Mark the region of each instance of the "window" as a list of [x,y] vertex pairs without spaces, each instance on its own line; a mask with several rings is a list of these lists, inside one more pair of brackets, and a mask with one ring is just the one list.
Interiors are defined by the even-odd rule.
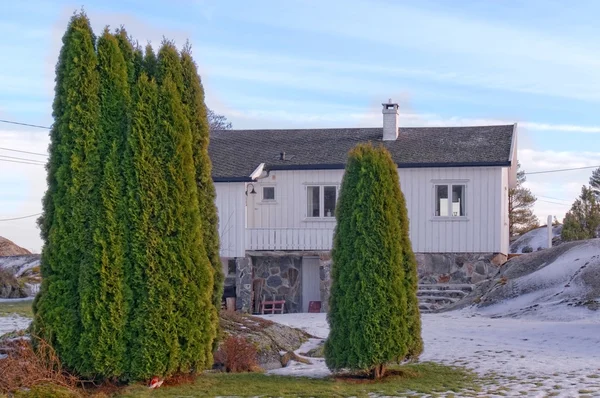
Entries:
[[308,204],[307,213],[307,217],[320,217],[320,186],[308,186],[307,189],[307,206]]
[[263,195],[262,200],[265,201],[274,201],[275,199],[275,187],[263,187]]
[[323,186],[324,196],[324,217],[333,217],[335,213],[336,199],[337,190],[335,186]]
[[442,217],[462,217],[466,216],[465,205],[466,189],[466,185],[462,184],[436,184],[434,189],[435,193],[435,216]]
[[314,218],[323,218],[334,217],[337,198],[337,186],[307,186],[307,217]]

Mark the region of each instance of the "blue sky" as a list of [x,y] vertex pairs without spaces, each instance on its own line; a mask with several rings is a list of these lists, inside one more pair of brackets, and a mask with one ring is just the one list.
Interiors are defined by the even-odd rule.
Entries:
[[[52,1],[5,2],[0,13],[0,119],[50,126],[54,71],[62,36],[71,13],[83,5],[97,33],[107,24],[114,28],[123,25],[142,45],[149,41],[157,47],[164,35],[181,45],[189,38],[207,94],[207,105],[227,116],[236,128],[351,127],[381,125],[380,103],[391,97],[401,105],[401,126],[519,123],[519,158],[526,171],[600,165],[600,28],[597,23],[600,5],[597,1],[566,2],[562,1],[395,1],[363,0],[327,1],[207,1]],[[0,161],[0,220],[41,212],[41,198],[46,187],[44,167]],[[539,216],[556,215],[561,220],[592,171],[587,170],[529,176],[528,185],[539,198],[535,211]],[[0,147],[45,153],[49,140],[45,130],[0,124]],[[42,247],[34,218],[0,223],[0,234],[36,252]],[[0,150],[0,155],[45,159],[41,157]]]

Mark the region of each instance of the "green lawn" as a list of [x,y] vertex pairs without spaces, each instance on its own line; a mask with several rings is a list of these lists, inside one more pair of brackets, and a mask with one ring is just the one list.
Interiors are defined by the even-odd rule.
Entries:
[[388,377],[382,381],[360,380],[311,379],[307,378],[276,376],[261,374],[208,374],[198,377],[194,383],[162,387],[156,390],[149,390],[146,386],[136,385],[128,387],[120,392],[119,397],[212,397],[216,396],[311,397],[367,397],[369,393],[376,393],[380,395],[396,395],[405,393],[409,391],[433,395],[437,392],[458,391],[469,389],[473,390],[477,389],[474,375],[462,369],[431,363],[425,363],[400,367],[396,368],[400,374]]
[[17,300],[9,302],[4,301],[0,301],[0,316],[6,316],[16,314],[26,317],[33,318],[32,307],[32,303],[33,299],[29,300]]

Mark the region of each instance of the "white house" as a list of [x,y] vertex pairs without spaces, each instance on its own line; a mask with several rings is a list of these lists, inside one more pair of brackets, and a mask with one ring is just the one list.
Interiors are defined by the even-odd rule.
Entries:
[[398,104],[384,103],[383,108],[383,128],[365,128],[282,130],[234,130],[214,132],[211,137],[210,149],[217,200],[222,257],[232,279],[235,273],[238,306],[250,311],[253,298],[273,294],[286,296],[287,311],[306,311],[309,301],[322,301],[324,305],[328,296],[329,253],[335,224],[335,205],[348,151],[358,143],[371,142],[384,145],[390,152],[398,167],[399,183],[405,196],[410,222],[410,237],[414,251],[417,255],[422,282],[475,282],[504,261],[509,248],[508,191],[516,183],[516,125],[405,128],[399,127]]

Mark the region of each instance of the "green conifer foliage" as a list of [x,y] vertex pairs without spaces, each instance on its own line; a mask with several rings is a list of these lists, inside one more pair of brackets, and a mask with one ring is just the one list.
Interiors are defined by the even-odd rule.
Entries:
[[145,71],[149,78],[156,78],[157,72],[157,58],[152,47],[149,43],[145,48],[145,51],[143,61],[143,70]]
[[80,372],[88,377],[92,375],[110,377],[121,376],[124,371],[125,348],[126,306],[125,281],[126,237],[129,226],[125,220],[126,209],[123,205],[125,186],[122,163],[129,123],[128,114],[130,100],[128,80],[128,69],[117,39],[106,28],[98,41],[98,67],[100,79],[100,112],[98,151],[103,171],[98,180],[100,206],[98,210],[93,232],[94,244],[93,251],[96,258],[81,270],[80,282],[81,314],[83,329],[80,342],[81,353],[84,364]]
[[204,368],[212,365],[212,345],[216,335],[216,310],[212,304],[213,284],[213,271],[204,246],[202,229],[203,225],[199,207],[196,180],[196,169],[194,161],[192,132],[185,107],[182,101],[183,85],[182,68],[178,52],[171,42],[164,42],[158,54],[157,79],[159,83],[159,129],[165,140],[164,152],[168,155],[165,159],[165,179],[170,188],[170,202],[173,210],[168,213],[167,235],[169,250],[173,257],[171,264],[176,263],[180,268],[171,267],[172,283],[178,292],[179,298],[176,303],[175,323],[181,350],[181,358],[178,370],[187,371],[193,369]]
[[398,182],[397,168],[386,149],[361,144],[354,148],[349,154],[336,211],[337,224],[332,253],[332,283],[328,319],[330,326],[330,334],[325,346],[326,365],[333,370],[347,369],[370,372],[375,379],[383,376],[385,365],[390,362],[402,360],[410,356],[417,356],[421,349],[420,324],[413,317],[419,317],[418,308],[414,307],[413,298],[416,279],[415,263],[408,237],[406,210]]
[[156,154],[161,152],[161,143],[156,140],[158,136],[157,130],[158,90],[156,83],[143,73],[136,84],[132,113],[132,129],[128,141],[127,163],[133,164],[131,170],[127,172],[127,197],[129,205],[129,221],[131,226],[130,259],[130,268],[127,280],[132,293],[131,311],[128,334],[128,347],[130,351],[129,373],[133,379],[142,379],[167,373],[170,356],[178,351],[177,338],[171,321],[174,309],[175,292],[169,282],[169,277],[165,257],[168,253],[162,231],[166,223],[162,211],[163,203],[168,197],[168,187],[163,178],[163,164]]
[[191,129],[193,144],[193,153],[198,191],[198,203],[202,221],[203,239],[206,253],[212,265],[214,277],[214,285],[212,297],[213,304],[217,312],[220,310],[222,298],[224,277],[219,252],[218,217],[217,209],[215,204],[216,194],[211,175],[212,168],[208,150],[210,132],[207,117],[206,107],[204,101],[204,90],[198,74],[196,65],[191,55],[191,46],[186,45],[181,55],[181,60],[183,72],[183,101]]
[[405,317],[407,332],[407,351],[405,359],[415,360],[419,357],[423,350],[423,341],[421,335],[421,321],[417,294],[418,286],[418,280],[417,263],[410,240],[409,231],[409,221],[405,198],[400,188],[397,200],[399,209],[398,209],[401,232],[399,237],[403,255],[404,279],[407,301],[407,311]]
[[93,259],[93,255],[89,248],[93,246],[91,226],[98,208],[95,196],[95,184],[100,173],[97,152],[97,127],[99,114],[98,91],[99,82],[94,44],[95,39],[88,19],[82,12],[73,16],[66,31],[56,70],[56,86],[53,107],[54,122],[51,134],[50,155],[48,170],[49,188],[44,199],[44,214],[40,222],[44,244],[42,259],[42,271],[43,281],[40,293],[36,300],[34,326],[35,333],[51,343],[67,368],[78,370],[82,363],[78,348],[79,338],[82,329],[79,311],[79,268],[88,266]]
[[145,55],[134,45],[123,27],[112,34],[106,28],[96,45],[87,17],[82,12],[72,18],[64,38],[57,71],[48,172],[49,189],[44,199],[44,213],[39,222],[45,244],[42,256],[43,287],[34,304],[34,332],[50,342],[66,367],[87,378],[101,379],[142,380],[155,376],[165,377],[178,372],[193,372],[212,366],[212,350],[217,331],[217,309],[213,297],[220,296],[221,275],[214,276],[218,257],[217,220],[208,154],[208,132],[202,87],[189,51],[182,58],[172,43],[164,42],[157,58],[148,46]]

